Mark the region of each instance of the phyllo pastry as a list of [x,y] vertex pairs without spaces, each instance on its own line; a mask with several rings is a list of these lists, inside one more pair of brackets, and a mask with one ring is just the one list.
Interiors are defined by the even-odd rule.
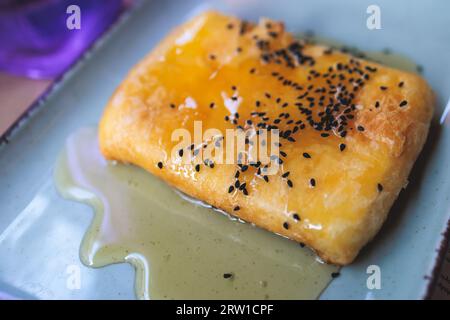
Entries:
[[[373,238],[385,220],[392,205],[402,188],[406,186],[409,173],[426,139],[433,111],[434,98],[431,89],[421,77],[357,58],[333,49],[299,40],[285,30],[283,23],[263,18],[256,24],[213,12],[205,12],[177,28],[132,70],[110,99],[100,122],[99,139],[101,151],[106,158],[140,166],[183,192],[255,225],[309,246],[325,261],[341,265],[351,263],[365,244]],[[251,134],[244,139],[246,147],[256,147],[253,138],[263,136],[256,144],[276,147],[277,153],[269,151],[269,163],[258,160],[246,162],[237,160],[248,159],[248,152],[238,152],[233,161],[218,161],[204,154],[221,154],[207,150],[228,145],[227,129]],[[195,138],[181,146],[180,138],[185,132],[195,136],[200,126],[203,133],[211,129],[215,134]],[[224,154],[230,153],[230,149],[222,148]]]

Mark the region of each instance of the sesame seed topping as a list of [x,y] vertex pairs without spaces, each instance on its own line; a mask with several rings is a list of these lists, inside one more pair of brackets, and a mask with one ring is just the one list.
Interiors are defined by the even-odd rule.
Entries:
[[288,227],[290,227],[288,222],[284,222],[283,224],[283,228],[287,230],[290,228]]
[[161,161],[157,163],[157,165],[159,168],[160,169],[164,168],[163,167],[163,163]]
[[398,105],[401,107],[403,107],[407,105],[409,103],[405,100],[401,101],[402,102]]
[[300,216],[296,213],[295,212],[292,216],[295,221],[300,221]]
[[[265,35],[251,35],[250,40],[260,52],[261,62],[264,66],[260,76],[270,75],[270,81],[274,81],[287,88],[296,91],[292,101],[290,95],[280,94],[268,91],[258,100],[248,101],[256,106],[255,110],[250,110],[251,121],[248,117],[247,112],[242,112],[240,120],[237,113],[225,116],[225,121],[232,124],[238,129],[243,131],[255,128],[256,135],[261,136],[264,128],[268,131],[277,130],[280,138],[290,142],[295,142],[300,138],[299,134],[308,127],[316,131],[318,136],[328,138],[333,134],[345,138],[348,132],[353,130],[364,131],[364,127],[359,125],[354,128],[352,122],[358,109],[356,103],[358,92],[378,69],[358,59],[364,56],[357,53],[352,53],[350,49],[343,48],[354,56],[331,63],[327,68],[315,69],[315,58],[307,55],[304,50],[309,40],[295,40],[281,47],[275,39],[280,36],[277,29],[270,27],[266,30]],[[246,166],[240,161],[236,170],[234,185],[229,186],[229,194],[236,190],[248,195],[246,183],[238,181],[240,172],[253,171],[265,181],[269,182],[266,168],[253,162]],[[301,66],[306,67],[306,76],[309,82],[304,85],[299,84],[286,73],[284,68],[296,68]],[[234,22],[226,25],[229,30],[235,28],[240,36],[252,30],[252,25],[245,21],[238,23]],[[287,160],[288,155],[285,149],[280,149],[277,156],[273,155],[269,159],[282,164]],[[281,112],[278,117],[268,112],[259,112],[259,107],[276,108]],[[289,177],[290,172],[285,172],[280,175],[286,182],[288,187],[292,188],[294,178]],[[237,86],[230,84],[232,92],[230,99],[234,101],[238,101]],[[246,71],[259,77],[255,67],[250,66]],[[254,139],[246,136],[245,145],[253,145]],[[326,55],[334,53],[333,48],[326,48],[322,53]],[[309,181],[310,187],[316,187],[316,181],[312,177]],[[301,154],[306,159],[313,159],[307,151]],[[344,143],[339,143],[339,149],[342,153],[346,147]],[[212,168],[214,163],[204,160],[205,165]],[[264,139],[260,143],[265,146],[270,143]],[[380,108],[380,102],[375,100],[375,107]],[[380,90],[388,90],[387,86],[380,86]],[[216,106],[214,102],[210,102],[211,110]],[[300,218],[297,214],[293,214],[292,219]],[[236,51],[240,52],[243,48],[236,46]],[[276,68],[266,70],[271,65]],[[211,52],[210,58],[216,57]]]
[[236,206],[232,209],[235,211],[239,211],[240,209],[240,207],[238,206]]
[[381,192],[383,191],[383,187],[382,184],[378,183],[377,186],[378,191]]

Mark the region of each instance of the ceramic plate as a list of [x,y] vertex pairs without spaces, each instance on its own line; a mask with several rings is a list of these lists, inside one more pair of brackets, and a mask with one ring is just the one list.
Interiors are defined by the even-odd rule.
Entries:
[[[434,1],[432,6],[426,1],[376,1],[381,10],[381,30],[369,30],[366,25],[367,8],[373,1],[356,0],[340,1],[311,0],[291,1],[224,0],[203,2],[196,0],[179,1],[146,1],[129,13],[109,32],[36,104],[4,137],[0,152],[0,291],[12,296],[31,298],[134,298],[133,284],[134,274],[132,267],[126,264],[118,264],[99,269],[90,269],[80,264],[78,256],[79,245],[92,217],[92,210],[84,205],[64,200],[57,195],[51,180],[52,169],[59,151],[63,148],[66,138],[80,127],[96,125],[107,100],[129,69],[175,26],[202,10],[214,8],[249,19],[265,16],[285,21],[290,32],[312,30],[317,34],[366,50],[382,50],[386,48],[408,56],[423,67],[423,74],[434,89],[438,98],[437,110],[428,141],[411,175],[411,182],[395,204],[385,225],[372,243],[362,251],[355,263],[342,269],[341,276],[333,281],[321,295],[322,299],[338,298],[366,299],[419,299],[426,295],[449,218],[450,174],[448,163],[450,156],[450,122],[439,122],[450,93],[450,65],[447,60],[450,49],[450,31],[448,27],[449,1]],[[84,285],[82,290],[66,290],[68,265],[79,265]],[[381,271],[381,289],[371,291],[367,286],[367,267],[377,265]],[[22,230],[13,234],[11,230]]]

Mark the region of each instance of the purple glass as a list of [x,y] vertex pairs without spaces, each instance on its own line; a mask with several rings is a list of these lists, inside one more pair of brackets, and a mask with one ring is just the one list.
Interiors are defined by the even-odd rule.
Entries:
[[[18,75],[22,75],[32,78],[53,78],[63,73],[93,42],[96,38],[102,34],[119,15],[125,6],[126,1],[120,0],[0,0],[0,70]],[[67,24],[67,19],[72,19],[75,12],[67,9],[71,5],[76,5],[80,8],[79,23],[80,29],[68,29]]]

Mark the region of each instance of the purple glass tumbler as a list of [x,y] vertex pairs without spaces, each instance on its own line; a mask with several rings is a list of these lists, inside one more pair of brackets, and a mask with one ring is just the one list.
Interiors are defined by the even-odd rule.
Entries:
[[18,75],[22,75],[32,78],[53,78],[63,73],[93,42],[98,36],[102,34],[119,15],[126,4],[123,0],[0,0],[0,70]]

